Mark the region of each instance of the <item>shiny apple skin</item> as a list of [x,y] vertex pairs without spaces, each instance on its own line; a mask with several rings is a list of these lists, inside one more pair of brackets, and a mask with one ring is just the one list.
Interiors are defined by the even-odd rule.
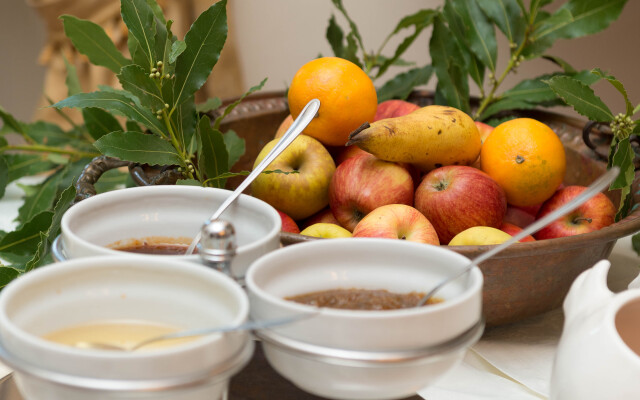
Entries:
[[505,192],[489,175],[475,168],[466,166],[444,166],[433,170],[424,176],[415,193],[415,208],[425,215],[436,229],[441,244],[447,244],[457,234],[469,228],[476,226],[484,226],[499,228],[503,221],[507,207]]
[[402,100],[396,99],[392,99],[381,102],[378,106],[374,119],[376,121],[383,119],[398,117],[406,115],[422,107],[412,103]]
[[372,237],[381,238],[398,239],[435,245],[439,245],[438,235],[433,226],[425,216],[413,207],[401,204],[389,204],[377,208],[368,214],[358,223],[353,232],[353,237]]
[[395,163],[381,160],[372,155],[367,154],[354,157],[348,159],[338,166],[329,185],[329,205],[334,215],[341,225],[351,232],[364,216],[378,207],[388,204],[398,204],[413,205],[414,191],[413,179],[407,169]]
[[290,216],[283,212],[279,210],[276,210],[280,216],[282,223],[281,231],[284,232],[294,233],[299,234],[300,230],[297,224]]
[[[570,236],[592,232],[601,229],[614,223],[615,221],[616,209],[614,205],[608,197],[601,192],[571,212],[553,222],[533,235],[537,240],[550,239]],[[544,202],[538,213],[537,218],[541,218],[574,198],[587,188],[583,186],[567,186],[555,192],[553,196]]]

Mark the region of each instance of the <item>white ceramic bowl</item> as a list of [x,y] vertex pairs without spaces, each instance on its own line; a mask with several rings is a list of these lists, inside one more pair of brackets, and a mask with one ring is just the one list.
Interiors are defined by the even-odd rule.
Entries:
[[[303,389],[320,396],[344,399],[385,399],[406,397],[429,385],[460,361],[469,347],[482,333],[482,274],[476,266],[471,272],[444,286],[436,296],[445,299],[440,303],[418,308],[383,311],[360,311],[323,308],[316,316],[260,333],[267,358],[277,371]],[[446,277],[453,275],[470,262],[466,257],[443,248],[398,240],[349,238],[325,240],[293,245],[261,257],[248,270],[246,280],[250,303],[250,312],[253,319],[266,319],[313,311],[314,307],[287,301],[284,297],[334,288],[386,289],[393,292],[426,292]]]
[[158,258],[121,257],[88,257],[45,266],[26,274],[10,283],[0,294],[0,334],[2,359],[15,370],[16,381],[26,399],[78,400],[83,399],[127,399],[131,398],[197,400],[218,399],[226,389],[230,375],[238,371],[251,357],[253,346],[246,332],[211,335],[175,346],[138,352],[120,352],[74,348],[45,340],[42,335],[68,327],[106,320],[143,320],[171,325],[186,329],[242,324],[248,318],[248,299],[240,286],[224,274],[190,262]]
[[[228,190],[176,185],[158,185],[123,189],[100,194],[86,199],[71,207],[64,215],[61,222],[61,248],[65,258],[70,259],[98,255],[122,255],[124,252],[105,247],[115,242],[156,236],[175,238],[186,238],[187,244],[201,229],[203,224],[232,192]],[[232,262],[232,271],[235,276],[243,276],[250,263],[260,256],[279,247],[279,235],[281,228],[281,219],[273,207],[258,199],[245,195],[241,195],[224,213],[221,218],[231,222],[236,230],[237,253]],[[173,258],[200,262],[198,254],[188,256],[168,256]],[[149,255],[137,255],[142,258]]]

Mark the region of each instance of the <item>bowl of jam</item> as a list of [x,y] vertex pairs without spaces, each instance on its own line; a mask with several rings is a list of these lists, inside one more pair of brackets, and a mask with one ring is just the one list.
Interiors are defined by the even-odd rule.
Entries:
[[[114,255],[131,254],[137,256],[169,256],[199,263],[200,257],[196,254],[184,255],[192,240],[216,209],[233,192],[222,189],[175,185],[163,185],[128,188],[95,195],[72,206],[61,218],[61,236],[55,241],[53,250],[54,258],[60,260],[99,255]],[[237,249],[230,268],[234,276],[243,277],[249,264],[260,256],[279,247],[281,220],[275,209],[263,201],[247,195],[241,195],[220,217],[234,226]]]
[[477,267],[446,285],[426,305],[417,305],[426,293],[445,278],[456,274],[468,265],[470,259],[441,247],[396,240],[361,238],[315,241],[289,246],[261,257],[250,266],[246,277],[251,319],[271,319],[298,313],[317,313],[296,323],[257,332],[269,362],[279,373],[304,390],[323,397],[347,399],[381,399],[404,398],[431,384],[461,361],[467,349],[480,338],[484,327],[482,315],[482,274]]

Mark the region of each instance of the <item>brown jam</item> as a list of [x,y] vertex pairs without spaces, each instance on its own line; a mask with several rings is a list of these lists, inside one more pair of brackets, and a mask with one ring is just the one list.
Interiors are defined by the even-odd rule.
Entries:
[[[416,292],[402,293],[404,294],[390,292],[383,289],[378,290],[358,289],[353,288],[349,289],[336,289],[307,293],[295,296],[287,297],[284,299],[312,306],[353,310],[391,310],[416,307],[419,301],[424,297],[425,293]],[[430,298],[425,305],[438,303],[444,300],[435,298]]]
[[[160,255],[184,255],[189,246],[191,239],[189,238],[174,238],[156,236],[137,239],[129,239],[109,244],[107,247],[116,250],[134,253]],[[197,253],[196,249],[193,253]]]
[[[116,248],[116,250],[129,252],[134,253],[150,254],[161,255],[184,255],[188,247],[187,245],[171,244],[141,244],[139,245],[132,246],[121,248]],[[194,250],[194,253],[197,253],[197,250]]]

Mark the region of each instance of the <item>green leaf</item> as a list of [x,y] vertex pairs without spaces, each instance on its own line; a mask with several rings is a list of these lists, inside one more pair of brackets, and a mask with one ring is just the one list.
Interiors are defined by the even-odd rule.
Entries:
[[25,198],[23,204],[19,209],[18,217],[16,219],[18,222],[23,223],[28,221],[41,212],[49,210],[53,206],[57,191],[57,186],[60,178],[60,174],[54,174],[40,184],[34,185],[19,185],[25,193]]
[[8,183],[24,176],[30,176],[53,169],[53,164],[45,159],[42,155],[32,154],[26,154],[16,153],[14,154],[4,154],[3,156],[8,166]]
[[8,267],[6,266],[0,265],[0,289],[2,289],[3,288],[20,275],[20,271],[12,267]]
[[130,175],[126,172],[123,172],[117,169],[112,169],[102,174],[99,179],[94,185],[97,193],[102,193],[118,189],[125,186],[127,178]]
[[377,96],[379,102],[395,98],[402,99],[406,99],[415,87],[418,86],[427,84],[433,72],[433,68],[430,64],[420,68],[416,68],[400,74],[388,81],[381,87],[377,89]]
[[66,36],[70,39],[77,50],[88,57],[92,64],[106,67],[115,73],[118,73],[122,67],[131,63],[131,61],[124,57],[122,54],[100,26],[88,20],[82,20],[69,15],[61,15]]
[[633,106],[628,97],[627,92],[622,83],[618,81],[615,77],[605,72],[598,68],[595,68],[592,73],[605,79],[620,92],[623,96],[625,102],[626,108],[626,115],[633,115]]
[[96,140],[105,135],[106,134],[116,131],[121,131],[122,129],[118,120],[105,110],[98,108],[84,108],[82,111],[83,118],[88,132],[91,137]]
[[[155,46],[155,50],[157,61],[162,61],[163,64],[159,67],[156,62],[157,69],[164,75],[168,74],[171,75],[174,71],[173,64],[176,60],[170,61],[170,55],[173,43],[177,39],[171,31],[171,27],[174,22],[170,20],[164,24],[158,20],[156,21]],[[167,79],[165,76],[163,79]]]
[[500,30],[504,33],[510,43],[520,44],[524,36],[524,31],[527,23],[516,0],[477,0],[478,4],[487,17],[496,24]]
[[193,97],[192,97],[180,105],[173,114],[171,118],[175,127],[174,132],[176,135],[178,141],[183,149],[187,149],[190,154],[193,152],[190,147],[194,134],[197,121],[197,114]]
[[633,182],[635,173],[634,170],[634,165],[633,161],[635,157],[635,153],[631,145],[629,137],[627,137],[619,141],[616,149],[613,155],[612,164],[620,168],[620,173],[610,185],[610,190],[620,189],[631,186]]
[[334,15],[332,13],[326,32],[326,38],[328,42],[332,49],[333,53],[336,57],[344,58],[344,44],[343,46],[344,35],[343,31],[337,23]]
[[14,117],[1,106],[0,107],[0,117],[3,121],[5,127],[9,127],[11,131],[20,134],[25,135],[25,132],[21,123],[17,121]]
[[198,17],[185,37],[186,49],[176,60],[175,75],[173,82],[173,105],[175,109],[194,94],[204,84],[218,60],[227,36],[227,23],[226,8],[227,0],[221,0],[213,5]]
[[452,34],[440,17],[436,17],[434,21],[434,26],[429,47],[432,64],[438,79],[438,84],[440,91],[449,106],[457,108],[465,112],[469,112],[469,89],[465,73],[459,63],[460,61],[464,60],[463,56],[456,42],[451,40]]
[[552,35],[559,38],[573,38],[580,37],[599,32],[606,28],[614,21],[618,18],[627,1],[628,0],[610,0],[606,1],[596,0],[570,0],[562,6],[560,10],[568,10],[573,17],[571,21],[567,21],[560,23],[547,31],[541,32],[537,34],[539,36]]
[[35,141],[40,144],[51,146],[64,146],[68,144],[70,140],[75,139],[74,133],[63,131],[58,125],[43,121],[36,121],[36,122],[24,125],[25,132]]
[[216,110],[222,105],[222,103],[221,99],[217,97],[207,99],[204,103],[201,103],[196,105],[196,111],[199,113],[205,113]]
[[[143,132],[142,128],[135,122],[133,121],[127,120],[125,124],[126,131]],[[122,129],[118,129],[116,130],[120,130]]]
[[128,29],[130,34],[136,39],[139,45],[139,49],[143,52],[148,63],[141,67],[148,67],[149,72],[155,65],[156,58],[155,49],[155,26],[154,13],[145,0],[121,0],[121,12],[122,18]]
[[[541,104],[545,102],[552,101],[557,99],[557,95],[546,82],[548,80],[556,76],[563,76],[559,74],[546,74],[532,79],[524,80],[511,89],[504,92],[501,97],[503,98],[516,99],[535,104]],[[600,78],[588,71],[582,71],[572,75],[572,77],[587,85],[593,84]]]
[[360,34],[357,26],[354,21],[350,18],[343,5],[341,0],[332,0],[333,5],[339,10],[347,21],[349,25],[351,30],[348,36],[350,36],[355,44],[356,40],[360,48],[365,52],[365,48],[363,44],[362,38]]
[[[211,179],[216,177],[223,173],[228,172],[229,159],[224,141],[223,135],[216,129],[212,128],[209,117],[205,116],[199,122],[196,134],[198,145],[198,165],[200,170],[203,175],[203,179]],[[214,186],[220,188],[224,188],[225,180],[216,180]]]
[[554,27],[568,23],[574,18],[569,11],[565,9],[560,9],[552,15],[547,13],[539,12],[536,19],[533,30],[529,37],[529,41],[523,50],[522,54],[524,57],[529,59],[534,58],[542,54],[550,47],[551,47],[557,38],[555,35],[545,35],[541,33],[553,31]]
[[63,56],[63,58],[67,72],[66,77],[66,83],[68,90],[68,96],[83,92],[80,83],[75,66],[71,65],[68,61],[66,57]]
[[240,158],[245,152],[245,140],[237,135],[236,131],[230,130],[223,134],[223,138],[228,155],[228,169],[230,169]]
[[170,53],[169,54],[169,60],[168,58],[169,63],[173,64],[176,60],[184,51],[187,47],[186,43],[183,41],[177,40],[172,44]]
[[184,161],[173,146],[165,140],[153,135],[149,135],[138,132],[113,132],[102,137],[94,143],[95,147],[103,154],[111,157],[115,157],[121,160],[153,165],[178,165],[185,166]]
[[128,35],[127,39],[127,43],[132,59],[132,64],[143,66],[147,66],[148,62],[149,62],[147,57],[137,40],[133,35]]
[[556,76],[547,81],[553,91],[569,105],[570,105],[579,113],[594,121],[603,122],[608,122],[614,119],[611,112],[601,99],[594,94],[593,90],[576,79],[568,76]]
[[246,92],[237,100],[226,107],[222,115],[216,118],[214,125],[214,129],[218,130],[223,119],[238,105],[248,96],[253,93],[259,90],[263,87],[266,82],[268,78],[264,78],[259,84],[252,87]]
[[23,268],[23,272],[28,272],[37,267],[44,258],[48,252],[48,238],[46,234],[40,231],[39,236],[39,242],[33,255],[25,264]]
[[428,9],[426,10],[421,10],[411,15],[404,17],[398,24],[390,36],[396,34],[402,30],[407,28],[414,27],[414,32],[403,40],[397,48],[393,56],[383,62],[378,71],[375,77],[379,77],[385,73],[391,65],[394,65],[401,56],[420,34],[423,30],[432,24],[437,11]]
[[350,32],[346,38],[347,45],[344,49],[342,58],[352,62],[357,65],[361,68],[363,68],[363,62],[361,62],[357,55],[358,51],[358,46],[357,41],[353,32]]
[[167,22],[165,19],[163,12],[161,8],[155,0],[146,0],[146,2],[156,18],[163,24],[166,24]]
[[162,92],[156,83],[142,67],[137,65],[130,65],[122,68],[120,73],[117,76],[123,88],[137,97],[148,107],[150,107],[155,111],[164,109],[165,102],[162,96]]
[[148,109],[140,107],[132,98],[122,93],[114,91],[98,91],[90,93],[83,93],[69,97],[53,105],[52,107],[61,108],[67,107],[74,108],[78,108],[97,107],[126,117],[142,124],[156,133],[161,135],[165,135],[164,126]]
[[488,106],[479,117],[478,120],[482,121],[497,113],[501,111],[507,110],[524,109],[533,109],[538,105],[518,98],[508,98],[508,97],[497,101]]
[[574,74],[578,72],[568,63],[568,62],[561,58],[553,55],[544,55],[540,58],[546,59],[552,62],[562,68],[565,73],[570,74]]
[[202,186],[201,182],[197,180],[193,179],[178,179],[180,180],[176,181],[176,185],[195,186]]
[[40,240],[40,232],[46,232],[49,228],[51,224],[53,216],[53,212],[49,211],[44,211],[34,217],[20,228],[12,232],[7,233],[0,241],[0,257],[6,257],[6,254],[21,256],[31,256],[36,250]]
[[[0,200],[4,196],[7,184],[10,182],[9,177],[9,166],[4,156],[0,154]],[[0,138],[0,142],[5,139]]]
[[74,185],[70,185],[63,190],[58,199],[54,207],[53,213],[52,222],[47,232],[47,236],[51,240],[60,234],[61,221],[64,214],[68,209],[71,205],[75,197],[76,193]]
[[452,31],[458,35],[460,41],[470,48],[473,53],[489,70],[495,73],[496,69],[497,51],[497,46],[494,27],[487,18],[475,1],[457,0],[451,0],[446,2],[445,7],[445,14],[449,23],[456,19],[458,28]]
[[636,114],[639,110],[640,112],[640,104],[639,104],[633,109],[632,114],[632,115]]

